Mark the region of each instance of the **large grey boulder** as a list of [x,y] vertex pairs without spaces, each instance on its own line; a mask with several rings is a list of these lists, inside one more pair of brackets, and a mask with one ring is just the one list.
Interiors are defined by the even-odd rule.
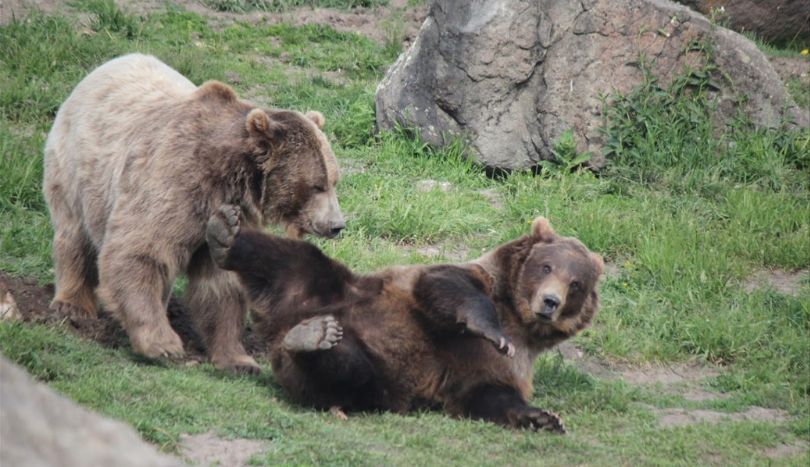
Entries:
[[699,68],[707,56],[690,44],[712,43],[717,71],[720,87],[716,94],[719,120],[736,112],[735,102],[746,96],[745,110],[756,124],[765,128],[779,125],[784,117],[806,127],[810,118],[808,109],[799,109],[785,90],[784,85],[765,56],[750,41],[736,33],[710,23],[704,16],[666,0],[435,0],[415,42],[389,70],[376,91],[377,127],[387,130],[398,125],[417,129],[425,141],[439,146],[458,134],[467,139],[473,157],[486,166],[510,169],[533,167],[539,160],[552,158],[551,147],[566,130],[572,130],[580,151],[593,152],[592,166],[602,166],[600,127],[604,124],[600,97],[614,92],[627,93],[643,82],[638,59],[644,55],[651,63],[651,72],[665,84],[688,64]]
[[133,429],[123,423],[105,418],[87,410],[31,379],[26,372],[0,356],[0,466],[30,467],[47,466],[80,467],[95,466],[138,467],[164,467],[185,465],[180,461],[159,453],[155,448],[142,441]]

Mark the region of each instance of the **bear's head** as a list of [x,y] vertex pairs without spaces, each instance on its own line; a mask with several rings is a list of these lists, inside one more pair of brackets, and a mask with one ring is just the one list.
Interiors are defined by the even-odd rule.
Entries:
[[283,223],[290,237],[300,238],[305,232],[325,237],[335,237],[345,226],[336,193],[336,185],[339,179],[339,172],[335,156],[327,139],[322,131],[325,121],[321,113],[313,111],[304,114],[286,110],[267,110],[255,108],[247,114],[246,127],[249,137],[253,141],[254,152],[264,175],[261,208],[264,219]]
[[538,334],[543,335],[560,332],[570,337],[589,325],[598,308],[598,297],[597,284],[604,267],[603,258],[597,254],[590,252],[578,239],[556,235],[546,218],[538,217],[532,224],[531,234],[528,238],[529,249],[517,271],[514,294],[515,306],[521,320]]

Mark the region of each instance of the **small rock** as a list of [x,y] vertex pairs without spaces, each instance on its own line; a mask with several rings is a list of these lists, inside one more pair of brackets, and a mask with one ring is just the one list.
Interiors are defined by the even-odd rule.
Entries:
[[16,303],[10,291],[5,289],[6,288],[0,285],[0,320],[5,321],[15,321],[22,320],[22,316]]

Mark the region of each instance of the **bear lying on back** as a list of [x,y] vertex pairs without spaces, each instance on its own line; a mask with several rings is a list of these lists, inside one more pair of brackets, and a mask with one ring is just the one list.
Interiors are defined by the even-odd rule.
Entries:
[[276,377],[291,397],[308,406],[354,410],[388,410],[403,412],[420,407],[442,407],[452,415],[482,419],[508,426],[565,432],[561,420],[553,413],[530,406],[533,363],[538,354],[588,326],[598,309],[597,282],[604,266],[601,258],[575,239],[556,235],[544,217],[534,220],[530,234],[501,246],[474,261],[462,264],[395,267],[370,275],[358,275],[308,243],[240,229],[239,208],[225,204],[208,222],[207,239],[214,262],[238,274],[259,317],[260,327],[271,350],[272,367]]

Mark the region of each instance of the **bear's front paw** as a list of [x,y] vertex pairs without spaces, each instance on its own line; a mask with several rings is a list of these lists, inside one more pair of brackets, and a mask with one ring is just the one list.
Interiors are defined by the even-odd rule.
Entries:
[[225,204],[220,207],[210,218],[207,225],[206,234],[206,239],[211,257],[220,267],[224,266],[227,256],[236,236],[240,230],[240,221],[241,209],[235,205]]
[[566,432],[564,425],[560,417],[556,413],[533,407],[528,407],[511,413],[509,417],[511,423],[514,427],[524,429],[528,428],[537,431],[542,429],[561,434],[565,434]]

